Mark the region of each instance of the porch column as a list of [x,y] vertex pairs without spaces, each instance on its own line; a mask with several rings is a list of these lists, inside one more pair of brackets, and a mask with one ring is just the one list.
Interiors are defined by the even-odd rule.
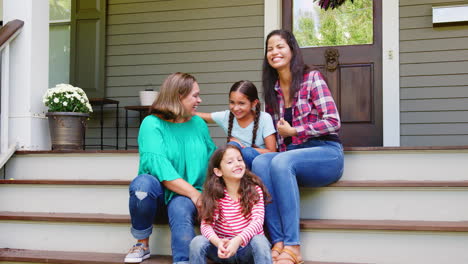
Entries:
[[48,87],[48,65],[49,43],[49,7],[48,0],[3,0],[3,14],[4,24],[11,20],[18,19],[24,21],[23,30],[12,43],[10,49],[10,119],[9,128],[10,141],[17,141],[19,149],[24,150],[45,150],[50,149],[50,142],[48,125],[47,120],[44,115],[46,109],[42,102],[42,96]]

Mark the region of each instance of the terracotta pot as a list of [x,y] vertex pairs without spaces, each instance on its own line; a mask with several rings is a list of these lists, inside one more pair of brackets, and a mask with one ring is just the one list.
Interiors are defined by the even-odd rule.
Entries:
[[85,130],[87,126],[86,122],[89,115],[88,113],[62,112],[49,112],[45,114],[47,115],[49,122],[49,127],[51,139],[52,146],[52,150],[78,150],[83,149]]

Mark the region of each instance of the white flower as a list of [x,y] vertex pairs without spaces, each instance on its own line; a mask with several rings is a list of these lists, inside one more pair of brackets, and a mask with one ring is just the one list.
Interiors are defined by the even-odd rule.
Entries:
[[73,86],[69,84],[65,84],[61,83],[63,84],[58,84],[54,87],[48,89],[44,94],[42,99],[45,106],[49,107],[49,111],[58,112],[68,112],[71,106],[72,111],[81,111],[87,113],[92,112],[92,108],[87,97],[85,93],[81,88]]

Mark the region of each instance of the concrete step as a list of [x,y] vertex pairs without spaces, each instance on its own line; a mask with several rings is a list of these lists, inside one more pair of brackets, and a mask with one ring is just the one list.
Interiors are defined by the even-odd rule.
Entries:
[[14,178],[15,179],[45,179],[68,180],[131,180],[137,175],[139,159],[137,151],[106,151],[91,150],[87,151],[59,152],[36,151],[31,151],[17,152],[10,160],[7,164],[6,171],[6,179]]
[[128,197],[129,199],[128,186],[131,181],[101,181],[79,180],[0,180],[0,202],[0,211],[37,212],[97,213],[114,214],[128,214]]
[[307,219],[348,219],[379,220],[383,219],[392,220],[415,220],[438,221],[459,221],[468,220],[468,211],[466,207],[468,200],[468,181],[452,182],[419,181],[342,181],[326,187],[316,188],[301,188],[301,217]]
[[[468,162],[468,147],[462,148],[452,148],[448,147],[438,148],[431,147],[423,148],[401,148],[376,147],[372,148],[345,148],[345,168],[342,180],[351,181],[386,180],[420,181],[424,180],[431,181],[459,181],[468,180]],[[42,151],[17,151],[7,165],[6,178],[25,179],[78,179],[101,180],[130,180],[135,177],[138,169],[138,154],[136,150],[128,151],[110,151],[91,150],[87,151],[62,152]]]
[[[107,253],[83,252],[46,251],[18,249],[0,249],[0,263],[51,263],[66,264],[70,263],[79,264],[121,264],[125,254]],[[171,264],[173,259],[169,256],[157,255],[152,255],[150,259],[145,260],[143,264]],[[357,264],[359,263],[329,262],[306,261],[305,264]]]
[[[443,221],[339,220],[310,220],[301,220],[301,243],[305,246],[302,252],[304,259],[312,261],[366,263],[468,263],[468,252],[466,248],[468,241],[468,221],[451,222]],[[121,215],[58,214],[0,212],[0,234],[10,239],[0,240],[0,248],[16,248],[45,251],[95,252],[124,254],[134,242],[129,232],[129,217]],[[169,240],[169,228],[165,225],[156,225],[150,243],[152,253],[166,255],[170,254]]]
[[[348,219],[377,220],[381,219],[396,220],[458,221],[468,220],[468,212],[465,208],[468,201],[468,181],[453,182],[419,181],[341,181],[327,187],[317,188],[301,188],[301,217],[305,219]],[[0,202],[0,211],[36,212],[123,214],[128,215],[128,186],[131,181],[119,180],[108,181],[78,180],[0,180]]]

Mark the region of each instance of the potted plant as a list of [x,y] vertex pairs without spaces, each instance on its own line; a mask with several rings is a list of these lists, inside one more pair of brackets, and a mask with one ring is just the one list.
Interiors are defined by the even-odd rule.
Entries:
[[49,126],[52,145],[52,150],[75,150],[83,148],[85,131],[86,127],[86,122],[90,112],[92,112],[92,108],[85,93],[81,88],[73,86],[69,84],[59,84],[54,87],[47,90],[43,97],[43,103],[48,107],[48,111],[46,114],[49,120]]

